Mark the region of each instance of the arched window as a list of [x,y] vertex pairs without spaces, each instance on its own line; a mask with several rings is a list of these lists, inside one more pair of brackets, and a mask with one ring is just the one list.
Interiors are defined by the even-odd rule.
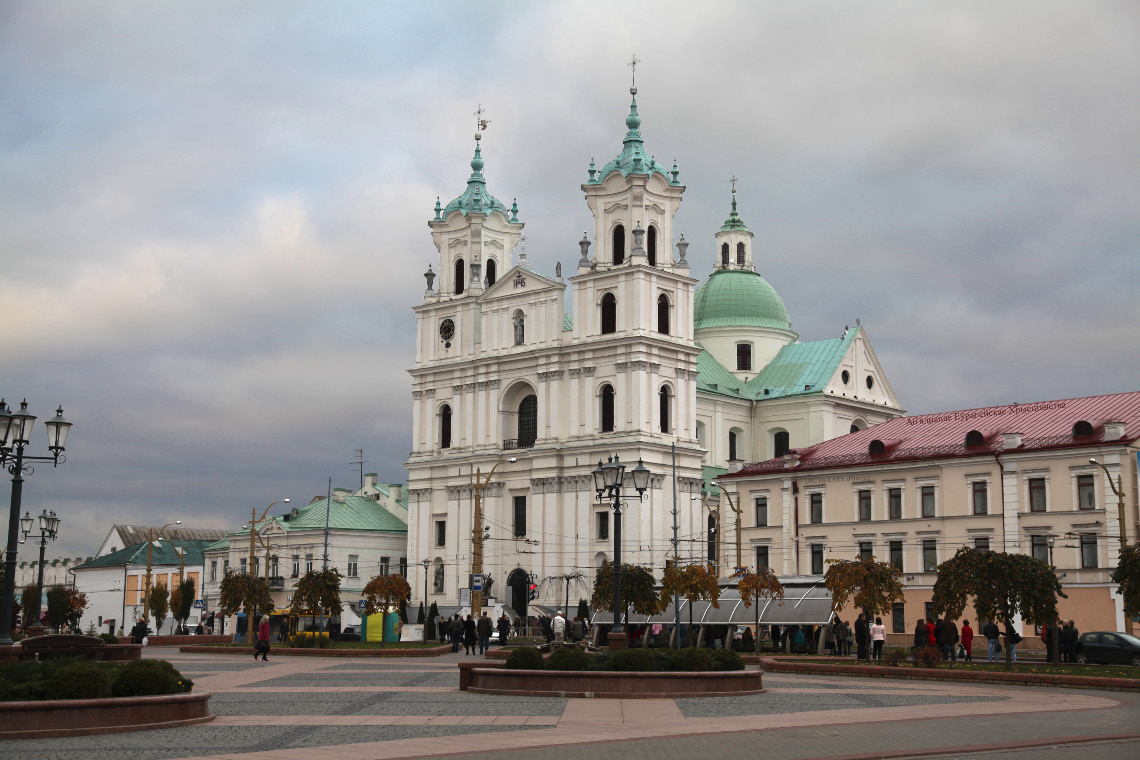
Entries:
[[455,275],[454,290],[454,294],[462,294],[464,291],[465,277],[465,268],[463,259],[458,259],[455,263],[454,271]]
[[1082,420],[1075,423],[1072,429],[1072,437],[1085,437],[1094,435],[1094,429],[1090,422]]
[[520,403],[518,410],[518,422],[517,435],[519,448],[529,448],[533,446],[537,437],[537,396],[532,394],[524,397]]
[[730,255],[728,243],[723,243],[721,249],[721,262],[722,268],[728,269],[729,265],[729,255]]
[[440,424],[440,449],[447,449],[451,447],[452,439],[452,411],[450,405],[444,405],[441,409],[439,414]]
[[607,384],[602,386],[601,391],[601,432],[613,432],[614,428],[614,390],[611,385]]
[[789,432],[785,431],[778,431],[773,435],[774,457],[782,457],[787,453],[790,448]]
[[671,408],[669,386],[662,386],[659,392],[659,406],[660,432],[667,434],[671,432],[671,423],[670,416]]
[[616,265],[624,263],[625,257],[625,233],[624,226],[620,224],[613,229],[612,237],[613,257],[613,263]]
[[745,246],[743,242],[738,242],[736,250],[736,262],[737,266],[743,268],[745,264]]
[[979,431],[975,430],[970,430],[965,437],[965,446],[969,448],[983,446],[985,442],[983,434]]
[[871,455],[880,455],[885,454],[885,446],[882,440],[875,439],[870,442],[868,449],[868,453]]
[[603,298],[601,304],[601,334],[611,334],[616,333],[616,297],[611,293],[607,293]]
[[648,262],[650,266],[657,266],[657,230],[654,225],[650,225],[648,229],[646,249]]
[[856,418],[851,425],[850,432],[853,433],[858,432],[863,430],[867,428],[867,424],[862,418]]
[[670,335],[670,324],[669,313],[670,305],[668,297],[664,294],[660,294],[658,300],[657,307],[658,311],[657,316],[658,325],[657,330],[660,334]]
[[497,266],[495,260],[492,258],[488,258],[486,265],[486,285],[488,288],[494,285],[497,279]]
[[737,349],[737,371],[751,371],[752,367],[752,343],[738,343],[736,347]]
[[521,309],[514,311],[512,319],[514,346],[520,346],[525,345],[525,316]]
[[717,561],[717,526],[715,516],[709,515],[707,521],[707,554],[709,562],[715,564]]
[[730,431],[728,436],[729,452],[728,460],[734,460],[738,459],[737,442],[737,433],[734,431]]

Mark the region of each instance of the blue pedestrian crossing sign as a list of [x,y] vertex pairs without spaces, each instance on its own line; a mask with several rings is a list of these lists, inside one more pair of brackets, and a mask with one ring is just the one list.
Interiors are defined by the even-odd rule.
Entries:
[[483,585],[483,574],[473,574],[473,591],[482,591]]
[[359,599],[357,603],[357,608],[359,612],[364,612],[366,608],[367,600],[363,599]]
[[206,609],[205,599],[198,599],[194,601],[193,606],[194,609]]

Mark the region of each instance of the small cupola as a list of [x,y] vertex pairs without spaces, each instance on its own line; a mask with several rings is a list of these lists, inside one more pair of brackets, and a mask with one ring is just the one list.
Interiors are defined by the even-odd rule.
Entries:
[[734,175],[730,181],[732,185],[731,212],[715,236],[717,245],[714,271],[739,270],[754,271],[752,256],[752,242],[753,234],[747,227],[738,213],[735,186],[737,179]]

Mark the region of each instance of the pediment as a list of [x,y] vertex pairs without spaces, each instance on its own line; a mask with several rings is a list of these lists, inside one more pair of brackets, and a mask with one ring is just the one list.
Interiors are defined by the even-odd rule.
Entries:
[[499,277],[494,285],[489,288],[480,296],[480,300],[485,300],[505,298],[550,290],[565,290],[566,284],[544,276],[516,265]]

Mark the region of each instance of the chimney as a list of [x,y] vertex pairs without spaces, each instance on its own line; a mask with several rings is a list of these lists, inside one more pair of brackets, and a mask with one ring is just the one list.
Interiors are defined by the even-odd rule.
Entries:
[[740,459],[732,459],[728,461],[728,466],[727,470],[728,474],[734,474],[740,471],[743,467],[744,461]]
[[348,494],[348,489],[340,488],[333,488],[333,501],[340,503],[344,503]]
[[1121,439],[1125,437],[1126,424],[1122,422],[1104,422],[1104,441],[1113,441]]
[[1023,434],[1019,433],[1003,433],[1003,448],[1008,449],[1014,449],[1019,448],[1022,444]]
[[377,479],[377,473],[364,473],[364,486],[367,488],[375,488]]
[[404,486],[401,484],[389,484],[389,492],[393,501],[399,501],[402,495]]
[[783,457],[784,465],[784,469],[792,469],[798,467],[800,464],[800,453],[795,449],[790,449]]

